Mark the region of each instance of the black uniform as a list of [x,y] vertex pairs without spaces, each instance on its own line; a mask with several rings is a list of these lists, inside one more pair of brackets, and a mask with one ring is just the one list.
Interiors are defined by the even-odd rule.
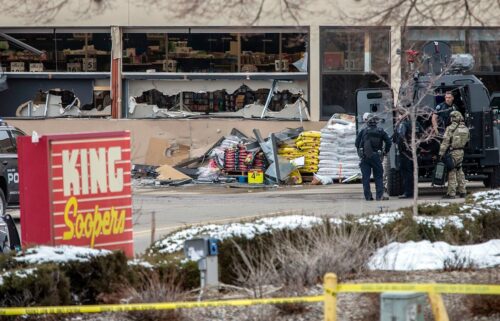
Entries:
[[383,168],[381,155],[383,151],[385,154],[389,153],[392,143],[387,133],[381,128],[377,127],[376,122],[370,121],[367,128],[362,129],[356,138],[355,145],[361,159],[360,166],[359,164],[362,174],[362,178],[364,194],[366,200],[374,200],[370,188],[370,178],[372,169],[376,187],[376,199],[378,200],[382,199],[384,190],[383,187]]
[[434,112],[438,117],[438,129],[440,136],[442,136],[447,126],[451,125],[451,120],[450,115],[452,111],[454,111],[458,110],[456,106],[453,103],[451,106],[446,104],[446,102],[442,102],[436,106]]
[[399,158],[400,162],[400,173],[402,178],[403,184],[403,193],[402,197],[409,198],[413,197],[414,192],[413,167],[413,161],[411,147],[411,123],[409,119],[405,118],[398,125],[395,137],[396,137],[395,142],[397,144],[400,156]]

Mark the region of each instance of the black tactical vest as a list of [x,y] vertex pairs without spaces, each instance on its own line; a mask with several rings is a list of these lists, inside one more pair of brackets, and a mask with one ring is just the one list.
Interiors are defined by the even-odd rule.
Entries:
[[383,144],[383,129],[376,127],[367,127],[364,131],[362,141],[362,145],[364,149],[364,156],[369,158],[375,153],[382,150]]

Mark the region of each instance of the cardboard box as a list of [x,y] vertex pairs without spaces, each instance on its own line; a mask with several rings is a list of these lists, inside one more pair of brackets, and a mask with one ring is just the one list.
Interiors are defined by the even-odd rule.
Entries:
[[167,139],[154,137],[149,140],[149,143],[145,159],[145,165],[154,165],[159,166],[167,164],[168,165],[175,165],[189,158],[190,154],[190,146],[174,143]]
[[13,72],[24,72],[25,70],[25,63],[23,62],[11,62],[10,65],[10,71]]
[[239,53],[238,42],[236,41],[230,41],[230,48],[229,52],[230,54],[235,56],[239,55]]
[[44,70],[44,68],[43,63],[30,63],[29,66],[29,71],[32,72],[43,72]]
[[136,48],[126,48],[125,53],[125,57],[135,57],[136,55]]

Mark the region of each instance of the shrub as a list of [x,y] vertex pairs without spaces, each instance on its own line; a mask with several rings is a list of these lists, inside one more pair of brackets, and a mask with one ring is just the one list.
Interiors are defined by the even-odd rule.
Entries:
[[500,210],[495,210],[491,212],[483,215],[478,218],[478,222],[482,230],[482,236],[480,241],[484,242],[491,239],[500,239]]
[[[138,285],[134,286],[127,286],[120,291],[124,295],[124,299],[128,303],[144,303],[167,302],[173,302],[182,300],[185,296],[182,290],[182,276],[178,275],[175,269],[171,269],[165,274],[161,275],[157,272],[152,270],[148,271],[144,271],[140,275],[140,281]],[[182,320],[183,316],[181,310],[147,310],[145,311],[134,311],[127,313],[127,319],[134,321],[173,321]]]
[[472,315],[477,316],[485,316],[500,315],[500,295],[472,295],[465,298],[465,304],[468,309]]
[[103,256],[96,256],[87,261],[82,262],[72,261],[61,265],[61,269],[70,280],[72,292],[77,299],[77,303],[97,303],[101,302],[110,303],[115,303],[110,294],[114,293],[125,283],[133,283],[134,277],[127,263],[127,259],[123,252],[117,251],[109,255]]
[[58,305],[70,304],[70,284],[68,279],[60,269],[54,265],[42,265],[35,269],[19,270],[15,270],[3,275],[3,283],[0,288],[0,306],[35,306]]

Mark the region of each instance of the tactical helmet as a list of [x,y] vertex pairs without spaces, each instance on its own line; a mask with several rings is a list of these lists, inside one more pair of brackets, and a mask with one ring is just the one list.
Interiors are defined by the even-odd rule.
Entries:
[[376,124],[378,119],[377,118],[374,114],[367,112],[363,114],[363,121],[370,124]]
[[461,113],[458,111],[452,111],[450,114],[450,119],[451,117],[452,121],[463,121],[463,117]]

